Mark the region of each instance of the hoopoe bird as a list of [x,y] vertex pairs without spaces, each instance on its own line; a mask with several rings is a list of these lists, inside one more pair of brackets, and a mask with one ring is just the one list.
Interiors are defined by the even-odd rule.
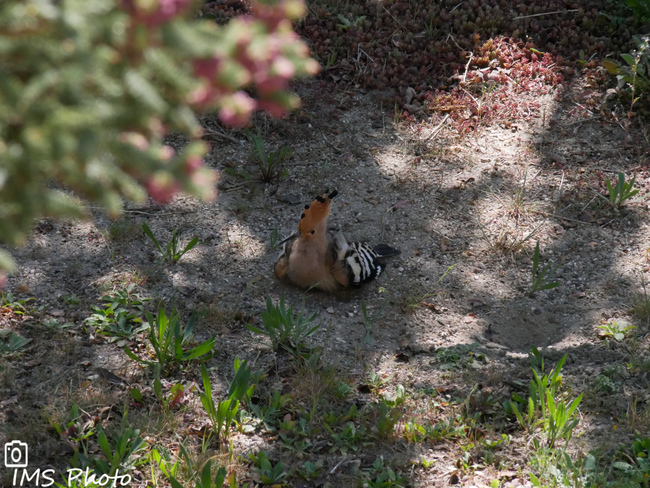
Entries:
[[329,292],[352,286],[358,286],[379,276],[383,269],[379,259],[401,253],[400,251],[384,244],[372,247],[360,242],[348,242],[343,233],[333,233],[326,228],[332,199],[338,195],[338,190],[330,193],[317,196],[310,205],[306,205],[301,215],[298,227],[298,231],[283,241],[283,250],[274,267],[275,276],[282,280],[287,280],[299,287],[305,289],[314,287]]

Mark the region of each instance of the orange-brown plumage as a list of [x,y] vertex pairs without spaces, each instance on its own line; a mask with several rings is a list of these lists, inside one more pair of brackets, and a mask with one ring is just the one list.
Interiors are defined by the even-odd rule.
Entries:
[[331,199],[335,197],[338,193],[336,190],[328,195],[326,191],[323,195],[316,197],[310,205],[306,205],[299,222],[298,229],[300,235],[304,236],[315,235],[317,230],[321,228],[325,231],[326,229],[327,219],[330,213],[330,205]]

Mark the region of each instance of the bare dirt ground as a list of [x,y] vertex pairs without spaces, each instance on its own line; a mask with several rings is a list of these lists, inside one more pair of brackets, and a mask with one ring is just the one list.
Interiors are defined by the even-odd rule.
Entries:
[[[452,412],[453,399],[462,399],[469,411],[489,415],[514,393],[524,396],[530,376],[528,354],[532,347],[545,348],[549,363],[567,355],[563,378],[570,397],[585,392],[572,452],[614,448],[648,429],[648,325],[630,313],[648,278],[648,146],[645,128],[634,122],[630,128],[593,108],[605,95],[605,86],[591,86],[583,75],[552,88],[519,94],[520,118],[481,124],[461,137],[443,110],[420,114],[417,122],[405,121],[377,101],[374,92],[315,80],[299,85],[303,109],[285,121],[260,118],[255,122],[271,151],[288,144],[294,152],[285,165],[287,176],[268,184],[259,181],[245,132],[224,133],[206,118],[213,149],[207,164],[221,171],[219,198],[209,204],[180,196],[164,207],[129,208],[121,222],[109,222],[98,209],[93,222],[40,221],[27,245],[13,252],[20,266],[4,289],[19,299],[33,297],[31,319],[24,320],[5,309],[1,324],[32,340],[26,353],[0,362],[0,440],[26,439],[42,465],[64,467],[72,451],[48,426],[47,418],[63,419],[74,401],[108,426],[129,395],[127,384],[147,388],[146,374],[119,347],[83,324],[103,294],[135,282],[139,296],[152,299],[147,308],[177,307],[185,319],[195,309],[202,313],[196,339],[218,336],[214,357],[208,361],[216,395],[225,393],[235,357],[248,360],[267,373],[264,391],[280,390],[308,409],[322,384],[272,352],[267,341],[245,329],[245,321],[258,323],[267,297],[302,306],[322,324],[312,343],[324,346],[319,369],[344,379],[355,391],[345,402],[362,406],[374,398],[364,387],[377,380],[388,394],[401,383],[412,401],[410,413],[436,421]],[[305,293],[275,280],[272,269],[278,252],[269,248],[274,229],[281,238],[295,231],[302,206],[326,188],[339,190],[329,221],[351,239],[388,244],[401,250],[379,279],[359,289],[333,296],[313,291]],[[513,424],[502,429],[513,439],[495,453],[499,461],[463,468],[467,444],[450,441],[411,443],[398,439],[363,446],[357,450],[315,449],[305,459],[323,458],[326,468],[318,478],[289,486],[353,486],[356,474],[383,454],[412,486],[484,486],[498,477],[505,486],[528,485],[524,439]],[[206,420],[195,390],[188,389],[179,411],[167,418],[153,408],[132,403],[128,418],[141,427],[151,445],[163,436],[171,446],[186,437],[197,446]],[[273,436],[259,428],[252,433],[234,433],[234,455],[244,457],[263,448],[290,469],[301,466],[301,457],[276,447]],[[196,235],[203,242],[174,265],[162,263],[158,252],[139,228],[144,221],[163,244],[177,228],[185,242]],[[635,177],[640,193],[617,212],[595,194],[605,194],[604,177],[615,178],[618,170]],[[551,262],[559,287],[530,294],[532,254],[539,240],[543,266]],[[600,339],[598,326],[612,320],[625,320],[638,327],[622,342]],[[176,375],[173,380],[201,385],[197,366]],[[239,460],[241,479],[256,480],[255,470]],[[42,324],[52,318],[71,327],[52,330]],[[124,381],[110,382],[100,373],[106,369]],[[427,469],[418,462],[422,457],[436,462]],[[147,468],[139,468],[139,483],[148,478]],[[612,387],[605,388],[594,380],[605,377]],[[245,168],[252,179],[233,174]],[[370,317],[364,322],[362,304]]]

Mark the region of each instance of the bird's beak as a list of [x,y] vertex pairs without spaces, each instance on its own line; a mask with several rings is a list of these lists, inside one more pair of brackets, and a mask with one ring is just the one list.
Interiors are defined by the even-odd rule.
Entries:
[[299,232],[295,232],[289,236],[282,241],[276,245],[278,247],[282,245],[293,238],[297,237],[301,234]]

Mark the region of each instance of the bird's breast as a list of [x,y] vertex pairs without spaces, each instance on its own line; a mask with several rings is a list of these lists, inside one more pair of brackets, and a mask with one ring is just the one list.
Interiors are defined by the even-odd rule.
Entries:
[[337,283],[331,271],[329,262],[327,245],[320,245],[317,243],[312,243],[296,242],[289,258],[289,263],[287,272],[289,279],[297,285],[304,288],[308,288],[315,286],[324,290],[331,291],[337,288]]

